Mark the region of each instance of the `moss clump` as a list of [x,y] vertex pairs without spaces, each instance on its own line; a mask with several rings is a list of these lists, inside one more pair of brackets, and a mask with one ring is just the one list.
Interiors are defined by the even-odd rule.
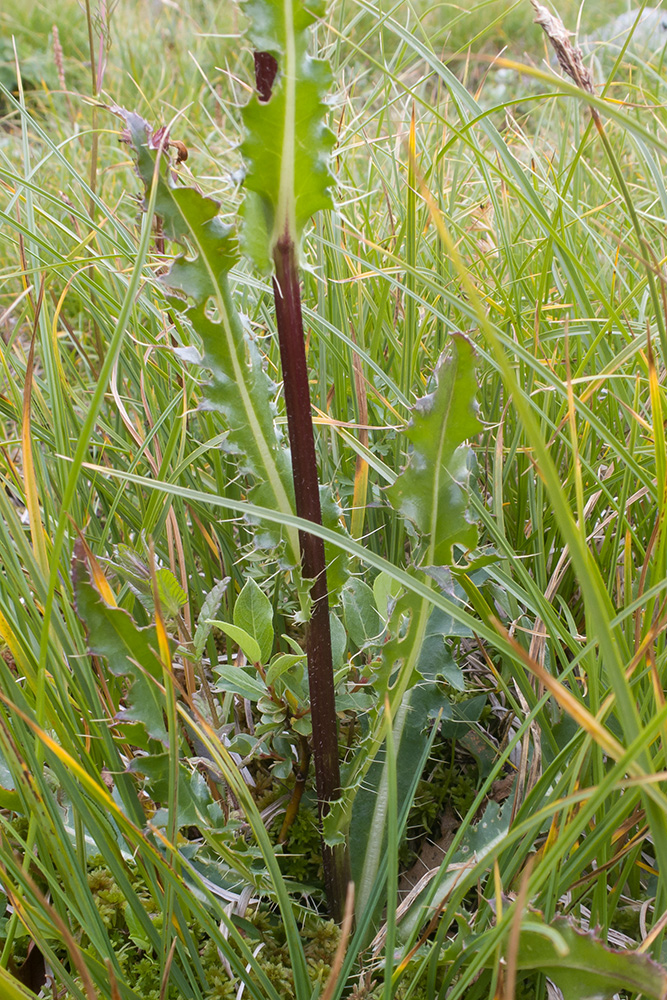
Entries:
[[[287,840],[283,849],[286,856],[280,863],[284,875],[291,880],[310,886],[321,887],[322,881],[321,843],[315,801],[312,794],[305,793],[298,812],[287,834]],[[278,822],[272,828],[270,834],[273,842],[276,843],[282,824]]]
[[[97,908],[108,934],[125,982],[143,1000],[160,1000],[163,970],[154,953],[140,943],[127,921],[127,900],[112,874],[97,856],[89,861],[88,882]],[[269,908],[262,906],[246,914],[241,930],[249,939],[251,950],[256,953],[257,964],[281,997],[290,1000],[294,995],[294,980],[283,923],[279,915]],[[313,986],[321,986],[327,981],[341,933],[335,923],[308,913],[300,927],[300,935],[305,954],[309,978]],[[204,994],[205,1000],[234,1000],[240,983],[230,979],[222,963],[215,943],[198,926],[191,926],[189,930],[208,984]],[[142,901],[156,931],[160,928],[163,915],[153,912],[154,901],[139,871],[131,866],[128,872],[134,890]],[[180,992],[172,983],[162,1000],[181,1000]],[[99,961],[101,957],[84,938],[82,946]],[[72,993],[65,993],[62,1000],[73,1000]],[[61,957],[67,963],[64,952]]]
[[125,920],[124,912],[126,903],[125,896],[107,868],[100,865],[89,870],[87,880],[98,911],[107,930],[111,931],[122,926]]

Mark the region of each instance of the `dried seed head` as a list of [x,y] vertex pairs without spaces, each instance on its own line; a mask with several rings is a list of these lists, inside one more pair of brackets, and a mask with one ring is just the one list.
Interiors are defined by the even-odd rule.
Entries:
[[64,67],[64,59],[63,50],[60,42],[58,26],[54,24],[52,28],[54,62],[56,67],[60,87],[63,91],[67,90]]
[[564,71],[577,85],[590,94],[594,95],[593,79],[591,73],[583,64],[583,55],[581,49],[572,45],[570,40],[571,34],[565,27],[561,19],[557,16],[550,13],[547,8],[535,0],[530,0],[536,12],[535,22],[543,28],[554,50],[560,65]]

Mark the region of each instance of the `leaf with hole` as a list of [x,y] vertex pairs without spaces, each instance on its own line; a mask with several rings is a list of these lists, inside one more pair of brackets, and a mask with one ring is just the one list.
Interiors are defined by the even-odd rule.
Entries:
[[247,193],[244,205],[245,224],[243,234],[246,247],[258,267],[267,269],[276,242],[285,235],[297,245],[305,224],[316,211],[332,206],[329,190],[333,182],[330,166],[330,156],[335,137],[324,123],[326,112],[325,99],[332,79],[327,62],[311,57],[309,53],[309,29],[325,12],[322,0],[307,3],[302,0],[245,0],[244,10],[249,20],[248,38],[256,54],[258,93],[244,106],[243,117],[246,133],[241,150],[247,169],[245,184]]
[[385,627],[376,607],[373,591],[364,581],[357,577],[351,577],[344,585],[342,593],[343,617],[348,636],[357,647],[361,648],[378,639]]

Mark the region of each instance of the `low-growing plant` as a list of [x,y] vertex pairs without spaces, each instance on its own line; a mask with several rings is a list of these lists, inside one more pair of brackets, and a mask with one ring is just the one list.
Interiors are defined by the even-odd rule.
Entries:
[[[194,33],[197,4],[166,12],[179,105],[152,62],[139,100],[109,65],[111,100],[94,115],[121,122],[121,145],[96,135],[97,152],[56,135],[35,94],[3,92],[14,115],[0,172],[8,196],[3,218],[13,239],[3,336],[0,634],[0,875],[7,905],[0,924],[2,989],[16,1000],[53,988],[69,999],[342,997],[664,997],[664,660],[664,327],[659,226],[667,203],[660,178],[662,83],[653,65],[631,80],[654,119],[562,80],[520,121],[486,99],[492,76],[475,67],[476,99],[457,75],[466,23],[481,43],[497,32],[484,2],[438,25],[437,12],[341,3],[329,12],[304,0],[246,0],[245,49],[227,49],[228,73],[212,77],[200,65],[211,44]],[[113,16],[120,60],[131,69],[156,40],[126,30],[122,5]],[[188,37],[200,61],[185,82],[181,54]],[[139,238],[127,152],[142,187]],[[227,97],[239,83],[251,95],[240,112]],[[411,853],[412,882],[399,882],[399,858]],[[577,110],[594,106],[599,143]],[[153,82],[173,107],[151,108]],[[621,55],[606,86],[624,78]],[[525,68],[544,87],[550,72]]]

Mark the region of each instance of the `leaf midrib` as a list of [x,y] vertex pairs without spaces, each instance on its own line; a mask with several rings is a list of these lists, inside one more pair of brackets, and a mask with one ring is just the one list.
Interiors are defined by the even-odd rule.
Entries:
[[[398,749],[408,716],[411,692],[406,696],[406,679],[410,677],[418,662],[432,606],[430,601],[423,597],[419,606],[419,616],[414,640],[408,656],[401,669],[403,683],[398,685],[393,695],[392,709],[394,741]],[[435,557],[435,544],[438,509],[439,486],[441,479],[442,459],[454,395],[452,390],[444,413],[438,446],[432,494],[432,506],[430,520],[430,539],[427,551],[427,565],[433,564]],[[385,839],[381,836],[369,838],[364,859],[359,895],[363,905],[370,896],[370,889],[377,875]],[[379,785],[370,830],[384,830],[388,804],[387,791],[387,772],[385,768]],[[375,744],[376,750],[362,771],[362,776],[367,772],[385,735],[387,717],[384,717]],[[454,382],[459,369],[459,358],[457,352]],[[433,584],[429,577],[426,583],[430,590]]]
[[296,44],[294,30],[292,0],[283,0],[283,6],[285,33],[285,63],[283,75],[285,94],[283,133],[278,200],[274,230],[272,238],[272,248],[281,236],[289,235],[296,244],[295,187],[294,181],[295,169],[295,126],[296,104]]
[[[434,473],[430,522],[430,538],[427,553],[428,565],[434,565],[436,544],[436,532],[438,516],[438,508],[439,488],[442,475],[442,458],[447,436],[447,431],[455,392],[453,387],[448,400],[442,422]],[[459,358],[457,350],[456,360],[452,359],[452,366],[454,367],[452,385],[455,386],[459,370]],[[434,395],[438,393],[436,388]]]

